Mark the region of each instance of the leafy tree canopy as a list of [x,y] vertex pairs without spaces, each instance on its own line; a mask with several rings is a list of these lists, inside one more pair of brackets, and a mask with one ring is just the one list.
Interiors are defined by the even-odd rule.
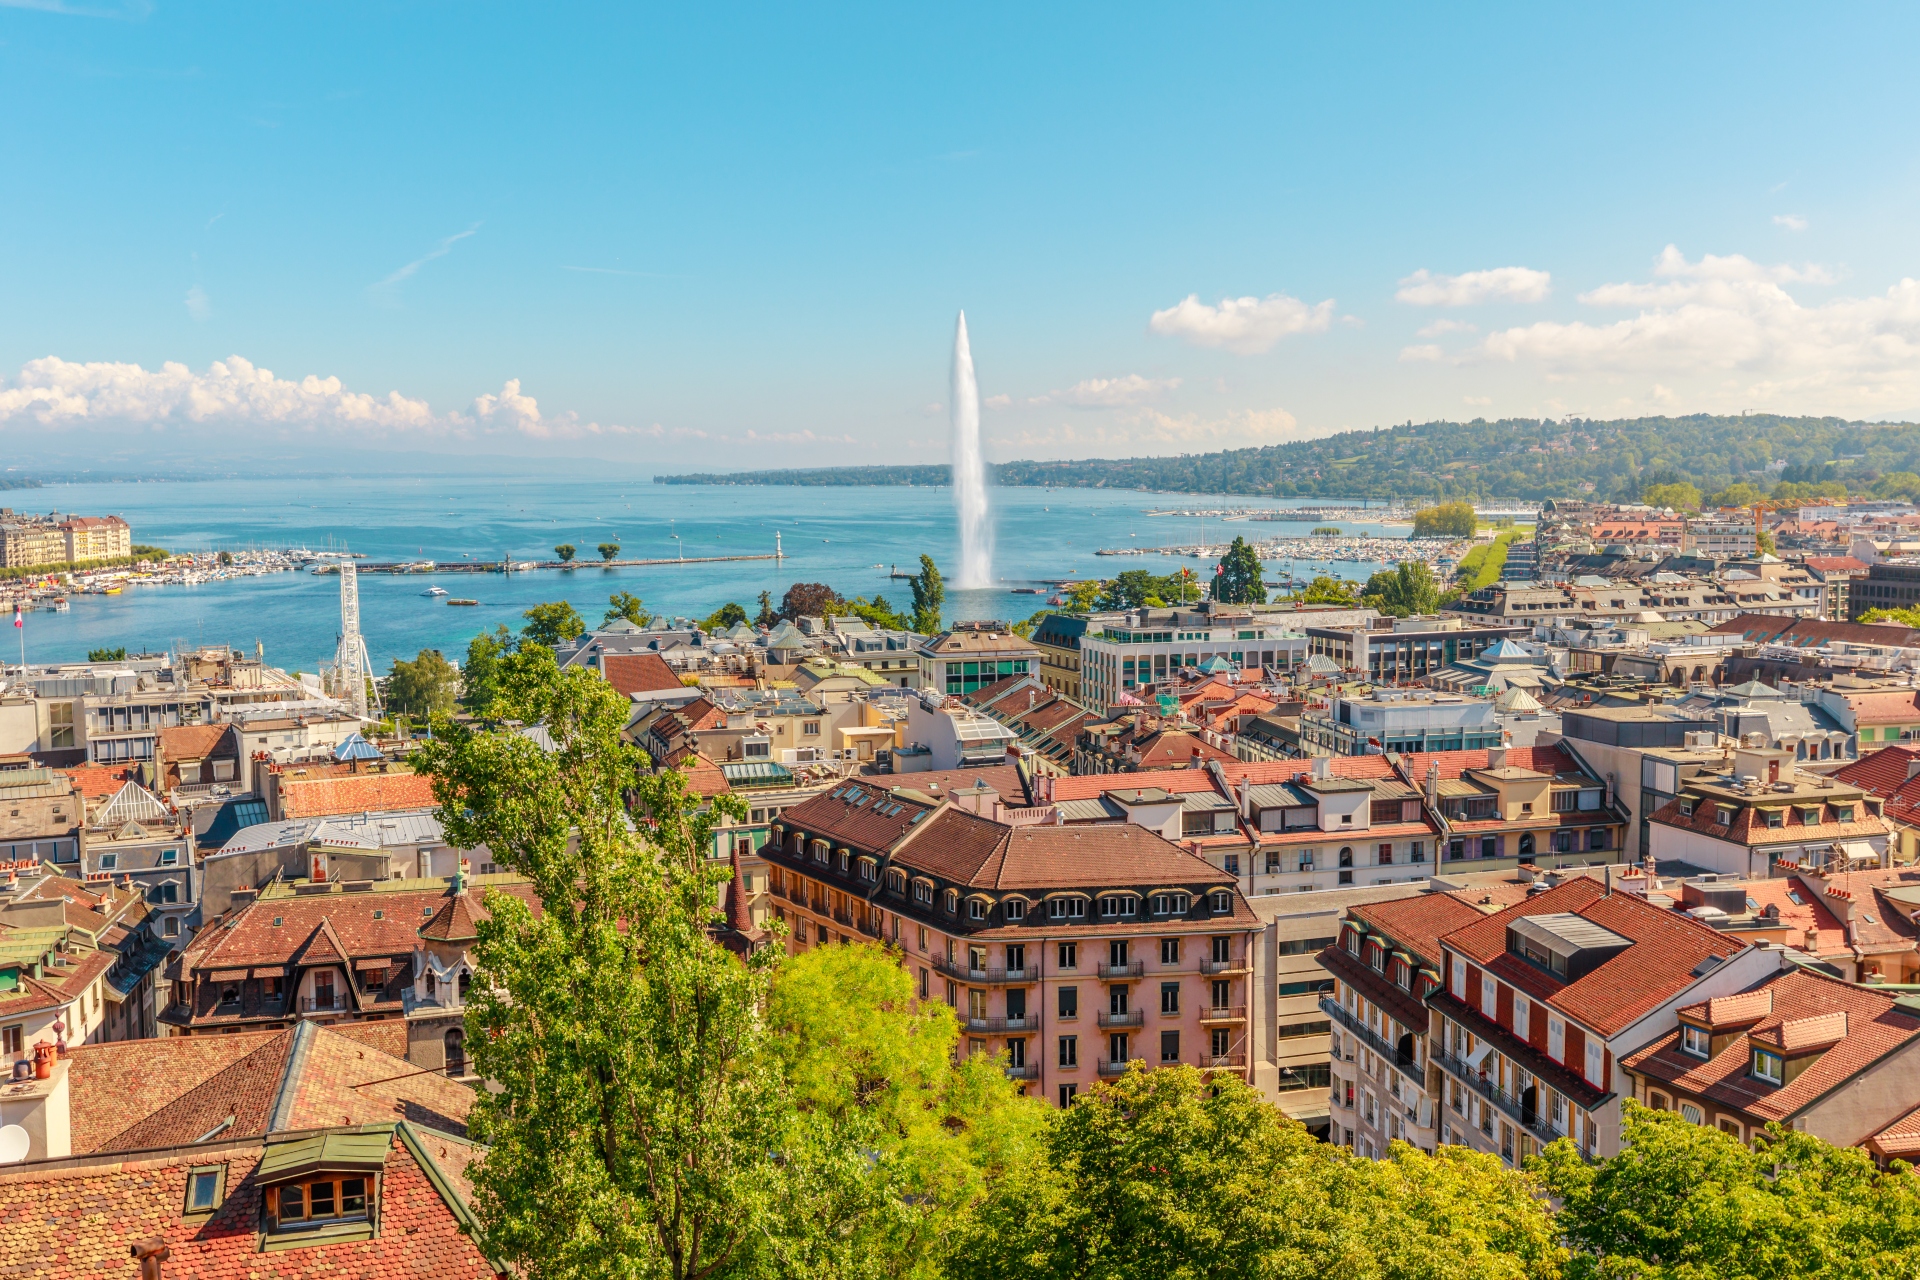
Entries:
[[516,649],[517,642],[503,623],[491,635],[483,631],[471,640],[461,670],[463,701],[470,712],[481,717],[489,714],[498,690],[502,660]]
[[1670,508],[1677,512],[1696,511],[1702,506],[1703,500],[1700,490],[1693,484],[1686,482],[1648,484],[1640,492],[1640,501],[1649,506],[1660,508]]
[[707,617],[702,624],[703,630],[712,633],[721,632],[748,622],[748,616],[744,608],[736,603],[729,602]]
[[422,649],[411,663],[395,658],[385,684],[385,706],[388,711],[424,719],[452,713],[461,674],[437,649]]
[[1729,508],[1749,507],[1758,502],[1766,500],[1768,496],[1767,492],[1753,484],[1742,481],[1730,485],[1712,494],[1706,501],[1709,506]]
[[613,593],[609,598],[610,606],[603,618],[603,624],[623,619],[638,627],[646,627],[654,617],[644,609],[642,599],[627,590]]
[[912,630],[913,619],[895,611],[882,595],[876,593],[870,600],[859,597],[844,601],[842,608],[836,611],[858,617],[873,627],[894,630]]
[[1305,588],[1295,593],[1292,600],[1304,604],[1352,605],[1359,604],[1355,584],[1323,574],[1313,578]]
[[920,569],[911,581],[912,601],[911,630],[924,635],[934,635],[940,631],[945,597],[943,579],[933,559],[924,552],[920,557]]
[[1103,593],[1098,606],[1103,609],[1117,610],[1194,603],[1200,599],[1202,589],[1192,570],[1183,568],[1173,574],[1157,575],[1147,570],[1128,570],[1102,584]]
[[780,619],[791,621],[804,616],[821,617],[840,610],[844,602],[838,593],[824,583],[795,583],[784,593],[778,615]]
[[1427,564],[1417,561],[1402,561],[1395,568],[1374,573],[1362,589],[1360,603],[1377,609],[1382,613],[1401,618],[1438,611],[1441,601],[1441,587]]
[[1238,604],[1258,604],[1266,602],[1266,591],[1262,579],[1262,565],[1257,552],[1241,536],[1236,536],[1227,553],[1221,560],[1210,584],[1210,594],[1216,601]]
[[1861,1150],[1833,1148],[1807,1135],[1770,1125],[1765,1139],[1750,1146],[1718,1130],[1626,1101],[1621,1155],[1590,1165],[1564,1140],[1547,1148],[1530,1166],[1561,1205],[1554,1223],[1575,1251],[1565,1270],[1569,1280],[1634,1277],[1658,1280],[1824,1280],[1828,1278],[1911,1275],[1920,1252],[1920,1182],[1903,1167],[1882,1173]]
[[754,621],[756,625],[764,628],[771,627],[779,621],[779,617],[773,606],[770,592],[763,590],[758,597],[758,611]]
[[618,556],[620,549],[620,544],[612,542],[604,542],[597,545],[596,549],[604,561],[612,561]]
[[586,629],[585,624],[569,602],[559,601],[535,605],[521,615],[528,620],[521,633],[522,641],[545,646],[551,649],[567,642],[584,633]]
[[1457,501],[1441,504],[1416,511],[1412,536],[1416,538],[1471,537],[1477,527],[1477,517],[1471,502]]
[[559,544],[554,549],[557,557],[563,562],[569,563],[574,559],[577,549],[573,544]]
[[90,649],[88,655],[88,661],[98,663],[124,660],[128,654],[125,646],[116,646],[109,648],[100,648]]

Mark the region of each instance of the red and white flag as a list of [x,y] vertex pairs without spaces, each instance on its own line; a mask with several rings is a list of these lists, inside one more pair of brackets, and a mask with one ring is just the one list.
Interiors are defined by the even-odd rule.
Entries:
[[21,604],[17,603],[13,625],[16,629],[23,628],[24,624]]

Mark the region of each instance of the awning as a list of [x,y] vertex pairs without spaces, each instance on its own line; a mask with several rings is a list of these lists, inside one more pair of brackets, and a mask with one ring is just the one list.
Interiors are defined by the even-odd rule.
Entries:
[[1870,845],[1862,841],[1841,841],[1838,847],[1843,856],[1850,862],[1870,861],[1877,864],[1881,856]]
[[1475,1070],[1480,1070],[1482,1065],[1493,1050],[1492,1042],[1482,1039],[1478,1045],[1468,1056],[1466,1060],[1469,1067]]

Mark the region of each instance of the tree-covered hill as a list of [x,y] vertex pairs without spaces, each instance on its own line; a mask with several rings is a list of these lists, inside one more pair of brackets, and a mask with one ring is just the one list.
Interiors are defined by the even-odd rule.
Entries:
[[[1737,482],[1840,480],[1859,490],[1887,471],[1920,471],[1920,423],[1874,424],[1831,418],[1693,416],[1602,421],[1510,419],[1405,424],[1265,447],[1164,457],[999,463],[991,467],[997,484],[1019,486],[1095,487],[1280,496],[1359,497],[1633,498],[1644,484],[1687,481],[1710,493]],[[946,466],[884,466],[656,476],[658,483],[857,485],[868,484],[947,484]]]

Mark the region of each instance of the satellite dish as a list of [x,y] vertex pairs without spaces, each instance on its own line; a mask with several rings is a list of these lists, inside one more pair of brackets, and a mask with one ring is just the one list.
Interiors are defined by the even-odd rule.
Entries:
[[19,1163],[27,1158],[30,1147],[30,1138],[27,1130],[17,1124],[0,1125],[0,1165]]

